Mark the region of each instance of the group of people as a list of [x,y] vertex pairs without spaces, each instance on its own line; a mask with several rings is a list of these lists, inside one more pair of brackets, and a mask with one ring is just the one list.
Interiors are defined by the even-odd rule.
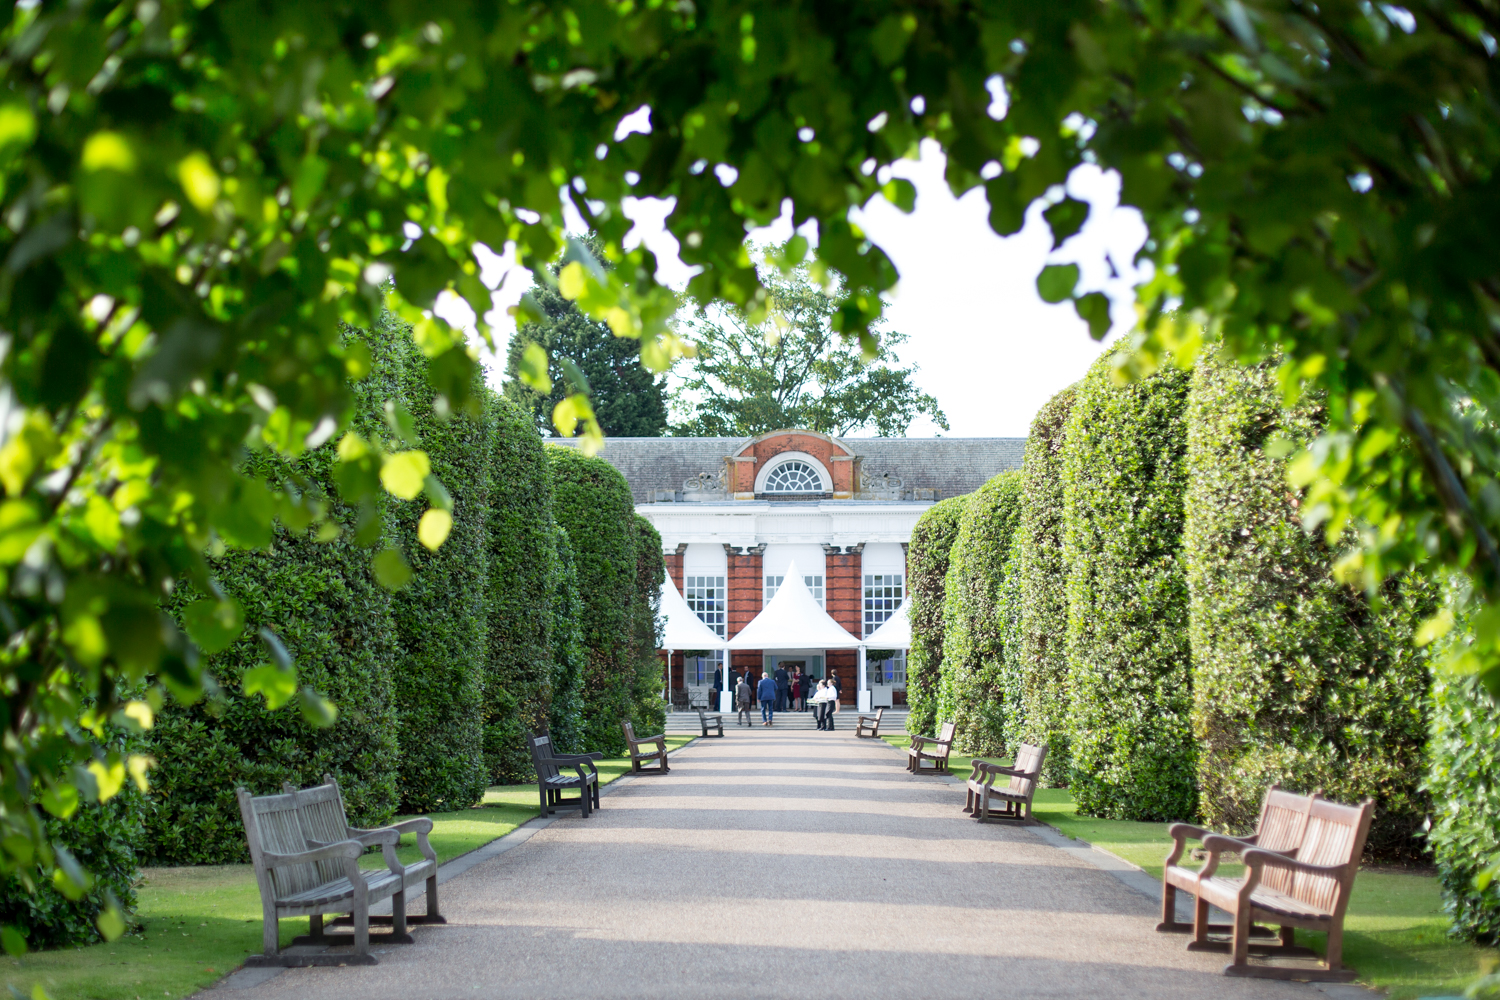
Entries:
[[838,711],[843,682],[835,674],[829,678],[816,680],[804,674],[800,666],[789,671],[779,666],[772,672],[762,671],[758,682],[750,669],[731,675],[738,725],[751,726],[751,714],[758,703],[761,713],[763,726],[772,727],[775,713],[791,710],[806,711],[810,705],[814,712],[819,730],[832,731],[834,727],[834,716]]

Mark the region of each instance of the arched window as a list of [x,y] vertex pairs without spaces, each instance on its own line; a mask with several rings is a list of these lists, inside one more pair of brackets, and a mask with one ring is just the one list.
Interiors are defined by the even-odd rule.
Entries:
[[790,460],[777,466],[769,473],[764,486],[764,492],[770,494],[823,493],[822,479],[817,470],[807,463],[799,460]]

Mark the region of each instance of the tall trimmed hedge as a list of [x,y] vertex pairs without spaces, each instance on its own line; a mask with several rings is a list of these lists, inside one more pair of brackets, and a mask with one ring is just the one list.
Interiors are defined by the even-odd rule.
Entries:
[[660,594],[666,575],[661,536],[653,524],[646,518],[636,515],[637,567],[632,615],[632,643],[630,655],[634,670],[631,718],[638,733],[658,733],[665,730],[665,706],[662,689],[662,661],[659,655],[662,622],[660,618]]
[[[418,521],[428,507],[428,498],[393,502],[392,528],[414,572],[411,582],[393,596],[393,616],[400,659],[393,673],[400,746],[400,795],[403,812],[433,812],[466,808],[482,799],[488,781],[483,752],[482,706],[488,630],[485,595],[488,582],[489,514],[489,429],[481,418],[461,412],[441,420],[434,412],[435,397],[422,358],[412,344],[403,371],[403,397],[414,419],[419,446],[428,456],[432,471],[452,496],[452,529],[438,551],[428,551],[417,539]],[[411,345],[407,329],[401,329],[402,343]]]
[[[331,442],[302,457],[290,470],[261,455],[251,456],[251,467],[272,480],[295,470],[326,496],[330,519],[343,530],[333,541],[319,541],[315,531],[292,531],[278,523],[265,550],[228,550],[210,562],[223,591],[237,600],[244,614],[246,630],[225,650],[208,658],[208,668],[221,687],[218,695],[191,706],[169,701],[147,735],[149,751],[156,759],[147,824],[149,860],[157,864],[214,864],[249,860],[234,790],[241,784],[257,794],[278,792],[283,781],[309,786],[329,771],[339,779],[354,825],[373,826],[389,820],[398,805],[398,726],[392,677],[398,650],[391,595],[376,582],[369,567],[372,549],[355,543],[359,512],[339,500],[331,481],[336,446]],[[340,712],[334,726],[318,730],[305,722],[296,701],[268,712],[262,697],[241,694],[242,675],[268,659],[257,633],[263,626],[276,634],[292,656],[301,683],[310,685],[335,702]],[[383,402],[400,397],[404,346],[390,329],[347,334],[365,339],[372,353],[372,371],[354,386],[356,402],[355,430],[371,438],[382,433]],[[176,611],[198,596],[182,587],[170,606]]]
[[582,752],[583,678],[587,663],[587,652],[583,636],[583,600],[579,592],[576,562],[567,532],[562,526],[554,524],[557,571],[555,575],[551,607],[551,629],[553,666],[551,702],[549,708],[550,734],[555,745],[563,752],[573,753]]
[[1188,433],[1185,555],[1191,603],[1194,727],[1201,744],[1198,766],[1201,817],[1213,826],[1244,833],[1254,826],[1264,789],[1274,782],[1303,792],[1317,787],[1342,802],[1378,799],[1367,853],[1378,858],[1403,858],[1421,854],[1420,831],[1429,807],[1421,788],[1426,737],[1427,657],[1413,645],[1414,630],[1435,610],[1431,589],[1407,579],[1387,585],[1377,605],[1332,577],[1334,557],[1320,532],[1311,535],[1302,529],[1300,497],[1287,485],[1286,460],[1266,455],[1266,443],[1277,439],[1303,444],[1318,432],[1323,412],[1315,401],[1284,409],[1273,363],[1247,367],[1207,356],[1195,367],[1187,419]]
[[944,499],[927,510],[914,527],[908,549],[907,584],[912,641],[908,656],[907,695],[909,710],[906,729],[913,734],[934,736],[939,705],[943,659],[945,586],[951,548],[958,534],[960,521],[972,495]]
[[1432,825],[1427,838],[1440,874],[1444,906],[1456,936],[1489,944],[1500,941],[1500,894],[1492,882],[1481,889],[1476,879],[1494,864],[1500,851],[1500,705],[1474,676],[1449,676],[1439,673],[1434,679],[1430,690],[1431,720],[1428,768],[1425,785],[1432,798]]
[[495,393],[487,391],[485,412],[490,431],[489,480],[488,664],[484,680],[484,752],[489,780],[498,783],[524,782],[533,776],[526,736],[548,725],[553,688],[553,609],[557,584],[557,534],[553,516],[552,471],[541,439],[527,414]]
[[1013,609],[1007,604],[1005,587],[1020,511],[1021,473],[1009,472],[996,476],[973,494],[961,517],[958,532],[951,549],[946,584],[943,657],[939,719],[956,721],[955,750],[975,755],[998,756],[1006,754],[1006,717],[1016,709],[1006,675],[1005,641]]
[[1021,677],[1022,709],[1018,739],[1048,747],[1043,780],[1051,786],[1068,784],[1070,765],[1068,723],[1071,701],[1067,662],[1067,602],[1063,536],[1064,504],[1063,447],[1068,419],[1078,392],[1076,384],[1056,394],[1039,410],[1030,427],[1022,473],[1021,521],[1017,536],[1019,554],[1016,577],[1019,609],[1016,660]]
[[546,448],[552,471],[555,516],[568,533],[574,551],[582,609],[581,622],[587,657],[582,686],[583,708],[581,735],[586,749],[616,756],[626,751],[620,721],[631,716],[636,670],[630,654],[633,641],[632,607],[637,595],[637,533],[633,500],[625,478],[604,460],[586,455],[566,445]]
[[1068,668],[1074,700],[1069,719],[1072,791],[1080,811],[1090,815],[1133,820],[1172,820],[1193,817],[1197,806],[1195,779],[1197,751],[1191,723],[1192,704],[1187,591],[1182,553],[1188,373],[1171,366],[1137,382],[1116,387],[1108,353],[1098,360],[1081,383],[1067,424],[1063,448],[1064,542],[1068,604]]

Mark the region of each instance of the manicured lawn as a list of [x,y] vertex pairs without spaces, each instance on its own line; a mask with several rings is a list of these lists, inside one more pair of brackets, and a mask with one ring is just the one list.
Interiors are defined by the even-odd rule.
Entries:
[[[211,984],[261,947],[261,908],[250,864],[234,865],[144,869],[138,900],[142,930],[109,944],[26,955],[22,960],[0,955],[0,987],[13,988],[26,998],[39,983],[53,1000],[133,1000],[137,998],[185,997]],[[435,824],[429,840],[442,863],[508,834],[538,813],[536,785],[491,787],[479,806],[458,812],[430,814]],[[607,783],[629,771],[629,760],[612,760],[599,762],[601,781]],[[283,945],[308,929],[303,920],[282,920],[279,928]],[[397,854],[405,864],[420,858],[414,836],[405,836]],[[360,860],[365,867],[383,865],[379,851]],[[669,750],[691,741],[690,736],[668,736]],[[420,889],[413,892],[412,909],[422,909]]]
[[[1388,992],[1392,1000],[1432,996],[1457,996],[1477,977],[1482,948],[1449,940],[1436,876],[1375,867],[1359,873],[1346,919],[1345,961],[1360,972],[1360,981]],[[1079,815],[1067,789],[1040,789],[1034,799],[1036,818],[1069,836],[1106,850],[1160,879],[1170,843],[1165,824],[1096,819]],[[967,776],[973,758],[952,756],[949,768],[959,777]],[[1310,946],[1322,950],[1324,935],[1299,932]],[[1241,865],[1225,863],[1217,871],[1235,878],[1244,870]],[[904,736],[887,738],[893,745],[904,748],[910,741]]]

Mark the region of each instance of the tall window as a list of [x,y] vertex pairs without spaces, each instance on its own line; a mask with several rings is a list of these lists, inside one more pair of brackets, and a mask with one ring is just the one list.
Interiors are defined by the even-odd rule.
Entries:
[[871,686],[880,685],[906,687],[906,650],[896,650],[892,658],[879,661],[867,660],[867,683]]
[[[824,577],[820,575],[808,575],[803,577],[805,584],[820,606],[825,608],[824,599]],[[775,595],[786,577],[779,575],[765,575],[764,601],[768,603]]]
[[790,460],[774,468],[767,477],[764,486],[764,492],[770,494],[823,493],[822,479],[817,470],[807,463],[799,460]]
[[[722,638],[727,634],[727,599],[726,578],[722,576],[685,576],[683,594],[688,605],[715,634]],[[691,687],[711,687],[724,659],[724,651],[718,650],[705,655],[685,658],[684,685]]]
[[889,618],[901,604],[904,594],[902,574],[865,574],[864,579],[863,622],[863,635],[867,637]]

